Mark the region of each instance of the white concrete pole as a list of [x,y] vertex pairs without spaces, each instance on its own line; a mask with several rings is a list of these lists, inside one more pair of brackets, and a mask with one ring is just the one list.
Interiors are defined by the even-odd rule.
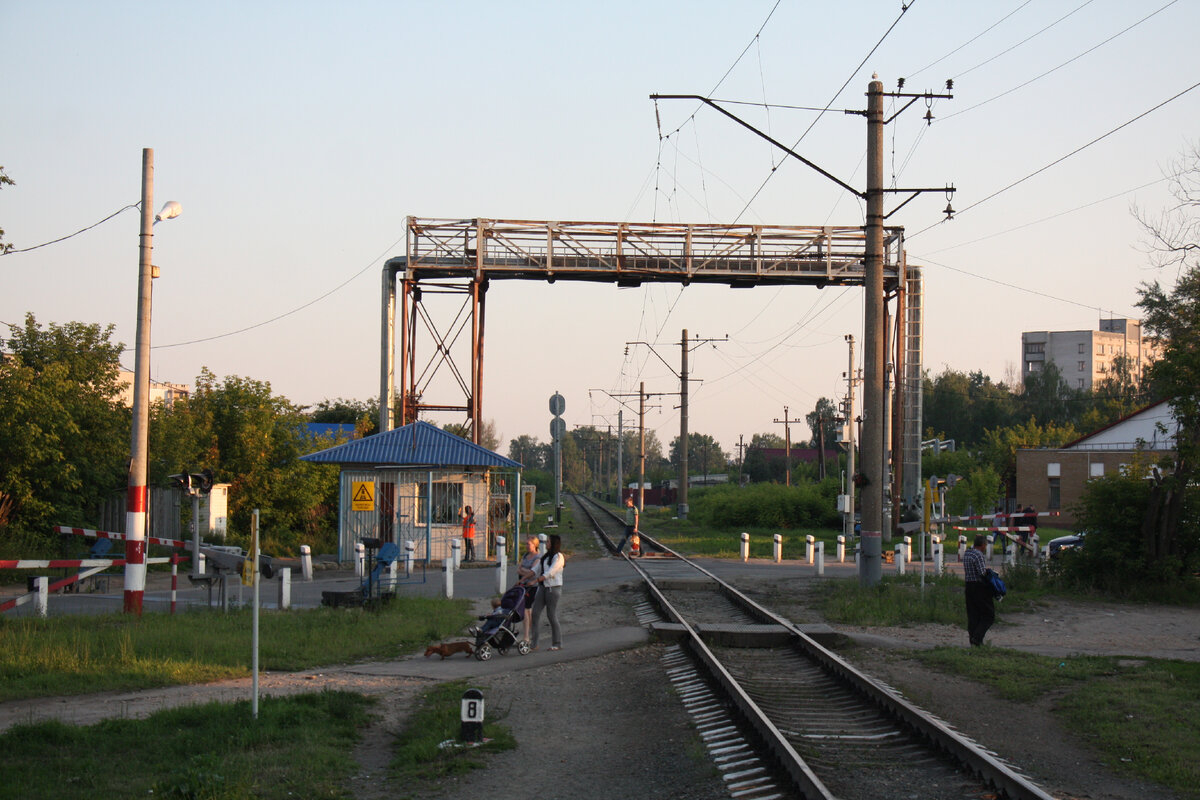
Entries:
[[782,557],[782,540],[783,538],[781,534],[774,534],[773,538],[774,544],[773,554],[775,563],[781,563]]
[[906,553],[909,546],[902,542],[896,545],[894,557],[897,575],[905,575]]
[[961,562],[967,548],[967,537],[961,534],[958,538],[958,549],[957,560]]
[[411,577],[412,571],[412,564],[414,559],[415,549],[415,542],[409,539],[405,544],[404,560],[405,564],[405,578]]
[[502,536],[496,536],[496,555],[498,564],[497,569],[497,593],[502,594],[507,590],[507,556],[505,548],[506,539]]
[[824,550],[824,541],[818,541],[815,546],[816,554],[816,573],[819,577],[824,575],[824,561],[825,557]]
[[278,608],[285,611],[291,607],[291,568],[286,567],[280,569],[279,580],[279,591]]
[[944,545],[939,539],[933,543],[933,553],[935,569],[935,574],[939,575],[943,574],[944,562]]
[[839,563],[845,563],[845,545],[846,537],[843,535],[837,535],[837,542],[836,555]]
[[458,538],[454,538],[451,542],[451,560],[456,571],[461,567],[462,547],[462,543]]
[[309,582],[313,581],[313,572],[311,551],[311,547],[307,545],[301,545],[300,549],[301,555],[301,561],[302,577],[304,581]]
[[749,543],[750,535],[746,532],[742,532],[740,536],[740,553],[742,562],[747,562],[749,557]]
[[48,616],[49,576],[40,576],[35,578],[35,584],[37,595],[35,599],[35,608],[38,615],[44,618]]
[[363,578],[365,574],[365,546],[360,542],[355,544],[355,573],[357,578]]
[[443,560],[444,586],[445,598],[452,599],[454,595],[454,572],[455,570],[453,557],[452,556]]
[[912,545],[912,536],[903,536],[904,554],[906,563],[911,561]]
[[814,563],[815,543],[815,536],[811,535],[806,535],[805,557],[808,564],[812,565]]

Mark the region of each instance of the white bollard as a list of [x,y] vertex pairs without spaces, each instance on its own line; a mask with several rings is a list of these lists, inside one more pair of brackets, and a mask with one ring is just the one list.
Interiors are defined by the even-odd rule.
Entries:
[[1004,563],[1011,565],[1015,565],[1017,544],[1011,543],[1005,547],[1005,559]]
[[279,570],[279,593],[278,608],[285,611],[291,607],[291,568],[286,567]]
[[35,599],[35,608],[38,615],[44,618],[48,616],[49,576],[40,576],[35,578],[35,584],[37,595]]
[[398,560],[393,560],[388,566],[381,580],[381,591],[386,590],[390,595],[395,593],[398,580],[399,565]]
[[1031,534],[1030,541],[1032,555],[1035,559],[1040,555],[1039,538],[1037,532]]
[[773,534],[774,547],[773,554],[775,563],[781,563],[782,557],[782,542],[783,538],[781,534]]
[[507,555],[505,549],[505,537],[501,536],[497,536],[496,547],[496,555],[498,564],[497,569],[497,593],[502,595],[507,590]]
[[457,537],[450,542],[451,550],[451,560],[455,570],[459,569],[461,567],[462,547],[462,543]]
[[961,534],[958,538],[958,561],[961,562],[967,548],[967,537]]
[[311,551],[311,547],[307,545],[301,545],[300,549],[301,555],[301,561],[302,577],[304,581],[309,582],[313,581],[313,572]]
[[839,563],[845,563],[845,535],[837,535],[837,541],[836,554]]
[[894,560],[896,568],[896,575],[905,575],[906,557],[906,551],[908,547],[905,543],[901,542],[895,546]]
[[204,575],[206,566],[206,558],[205,554],[201,553],[198,556],[196,561],[197,575]]
[[444,584],[444,591],[446,599],[452,599],[454,595],[454,563],[452,558],[448,558],[443,561]]
[[815,546],[816,554],[816,573],[819,577],[824,575],[824,541],[818,541]]
[[944,568],[944,544],[938,539],[932,544],[934,562],[935,574],[939,575],[943,574]]
[[854,562],[856,566],[858,565],[860,560],[862,547],[861,545],[861,541],[857,541],[855,544],[854,558]]
[[814,549],[815,537],[812,535],[806,535],[806,540],[805,557],[808,564],[814,564]]
[[409,539],[405,544],[404,560],[405,564],[405,578],[411,577],[412,571],[412,564],[414,559],[415,549],[415,542]]
[[355,544],[355,573],[357,578],[363,578],[365,574],[365,546],[360,542]]
[[987,562],[990,564],[992,560],[994,547],[993,542],[989,539],[986,544],[986,548],[985,555]]
[[749,542],[750,536],[747,531],[741,533],[740,555],[743,562],[747,562],[749,557]]
[[912,558],[912,540],[911,536],[904,536],[903,538],[904,550],[906,563],[910,562]]

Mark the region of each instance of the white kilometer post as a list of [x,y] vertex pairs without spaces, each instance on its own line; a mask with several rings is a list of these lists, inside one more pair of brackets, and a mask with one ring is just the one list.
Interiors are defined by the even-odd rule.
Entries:
[[497,570],[497,593],[502,594],[506,591],[507,583],[507,560],[505,547],[506,541],[505,537],[501,536],[496,536],[496,555],[498,563]]
[[896,567],[896,575],[905,575],[906,552],[909,546],[902,542],[896,545],[895,550],[894,559]]
[[811,535],[806,535],[806,546],[805,555],[807,563],[811,565],[814,563],[814,554],[815,550],[814,546],[815,542],[815,536]]
[[774,547],[773,554],[775,563],[781,563],[782,555],[782,540],[783,538],[781,534],[774,534],[773,538],[774,542]]
[[837,546],[836,553],[839,564],[845,562],[845,535],[837,535]]
[[750,537],[748,532],[742,532],[741,534],[740,555],[743,562],[747,562],[749,557],[749,541]]
[[824,541],[818,541],[815,546],[816,550],[816,573],[819,577],[824,575]]

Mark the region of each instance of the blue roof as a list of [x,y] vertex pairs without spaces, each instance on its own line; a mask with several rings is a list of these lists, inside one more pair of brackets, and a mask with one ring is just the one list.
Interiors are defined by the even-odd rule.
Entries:
[[485,467],[520,468],[521,464],[423,421],[417,421],[398,429],[356,440],[301,457],[305,461],[316,463],[331,463],[345,465],[399,466]]

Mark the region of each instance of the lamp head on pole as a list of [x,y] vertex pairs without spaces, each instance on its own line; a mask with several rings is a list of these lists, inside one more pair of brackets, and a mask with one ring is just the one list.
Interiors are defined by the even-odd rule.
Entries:
[[180,203],[176,201],[168,201],[163,206],[159,213],[155,217],[155,223],[163,220],[172,219],[178,216],[182,213],[182,207]]

